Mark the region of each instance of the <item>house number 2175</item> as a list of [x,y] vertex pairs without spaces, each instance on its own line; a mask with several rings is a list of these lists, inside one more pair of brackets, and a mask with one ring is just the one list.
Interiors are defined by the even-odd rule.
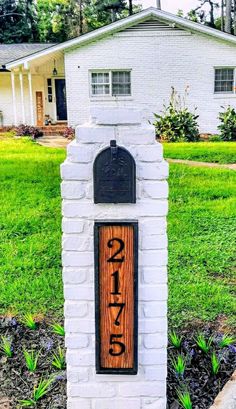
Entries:
[[133,223],[124,222],[120,224],[118,222],[110,223],[97,222],[95,225],[95,256],[96,300],[96,365],[97,373],[135,373],[137,364],[136,360],[137,322],[136,312],[137,304],[137,286],[136,275],[137,255],[135,250],[137,242],[137,226]]
[[[123,334],[110,334],[110,345],[115,345],[119,347],[117,352],[112,346],[109,350],[109,354],[113,356],[120,356],[125,352],[126,348],[124,342],[118,340],[123,338]],[[109,248],[113,248],[113,243],[116,242],[119,244],[119,249],[115,252],[113,256],[106,261],[113,263],[118,263],[116,262],[123,263],[125,256],[119,257],[117,256],[124,250],[125,246],[124,241],[119,238],[112,238],[107,244]],[[120,321],[123,309],[125,308],[125,303],[117,302],[111,302],[108,304],[109,308],[115,308],[118,312],[114,321],[115,326],[120,326]],[[110,295],[118,296],[123,294],[120,292],[119,277],[119,270],[118,270],[111,274],[111,276],[113,279],[113,290]]]

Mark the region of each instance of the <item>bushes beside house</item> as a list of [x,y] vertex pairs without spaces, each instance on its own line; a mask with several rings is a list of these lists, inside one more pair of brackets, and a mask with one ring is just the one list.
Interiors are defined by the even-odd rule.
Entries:
[[220,124],[218,127],[220,134],[221,140],[228,141],[236,141],[236,111],[234,107],[229,106],[222,112],[220,112],[219,116]]
[[171,142],[183,141],[190,141],[188,142],[198,141],[200,137],[199,132],[199,128],[197,120],[199,116],[195,112],[191,112],[186,106],[186,98],[188,94],[188,88],[186,88],[185,95],[183,99],[179,96],[174,88],[172,88],[171,98],[168,106],[164,105],[164,111],[160,114],[154,114],[155,118],[154,125],[156,129],[156,133],[157,137],[163,140]]
[[16,136],[29,136],[33,139],[37,139],[39,137],[43,135],[43,133],[37,128],[36,127],[22,124],[15,128],[16,134]]

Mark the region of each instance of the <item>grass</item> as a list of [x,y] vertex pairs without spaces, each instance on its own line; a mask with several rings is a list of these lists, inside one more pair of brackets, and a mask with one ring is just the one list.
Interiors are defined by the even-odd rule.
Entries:
[[0,303],[0,313],[43,313],[50,310],[57,311],[61,308],[63,303],[60,254],[61,250],[60,181],[59,164],[64,160],[65,151],[61,149],[51,149],[42,147],[26,139],[14,139],[10,137],[0,138],[0,202],[1,206],[0,219],[0,286],[1,290]]
[[164,154],[166,158],[177,159],[182,159],[196,161],[208,162],[224,164],[236,163],[236,142],[204,142],[192,143],[184,142],[182,143],[164,143]]
[[[0,201],[1,205],[0,220],[0,314],[10,312],[23,314],[30,313],[46,313],[61,314],[63,302],[60,256],[61,252],[61,207],[59,165],[65,158],[65,151],[61,149],[44,148],[26,139],[17,140],[3,137],[0,141]],[[227,317],[232,325],[236,324],[235,281],[236,264],[235,259],[236,227],[236,172],[228,170],[189,167],[185,165],[172,164],[170,176],[169,250],[169,319],[172,327],[180,327],[185,323],[195,319],[210,321],[223,314]]]
[[168,219],[169,247],[169,319],[172,327],[181,326],[183,322],[187,322],[197,319],[212,321],[218,316],[223,314],[227,316],[232,324],[236,324],[235,279],[236,263],[235,254],[236,232],[236,172],[231,170],[190,167],[186,165],[172,164],[169,181],[170,185],[170,210]]

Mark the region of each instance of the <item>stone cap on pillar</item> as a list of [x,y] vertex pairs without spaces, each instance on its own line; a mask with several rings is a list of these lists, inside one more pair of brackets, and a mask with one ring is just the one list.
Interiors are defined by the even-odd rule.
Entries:
[[97,125],[108,125],[112,126],[123,125],[136,125],[140,124],[144,122],[143,112],[135,107],[106,107],[91,107],[90,114],[91,112],[91,122]]

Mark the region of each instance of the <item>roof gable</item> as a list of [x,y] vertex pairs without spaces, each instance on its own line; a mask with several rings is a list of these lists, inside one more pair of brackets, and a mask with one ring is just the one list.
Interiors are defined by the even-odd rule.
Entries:
[[27,57],[13,61],[7,64],[7,68],[9,69],[21,64],[27,63],[37,58],[50,54],[51,52],[64,51],[68,50],[71,48],[78,47],[105,37],[125,30],[132,30],[132,27],[138,27],[147,28],[147,22],[154,19],[159,20],[156,24],[156,30],[159,23],[166,27],[167,25],[172,26],[172,29],[183,30],[190,32],[204,34],[216,39],[228,42],[236,45],[236,36],[231,35],[209,27],[191,21],[181,17],[176,16],[167,12],[151,7],[136,14],[110,24],[106,26],[54,46],[49,49],[41,51]]

